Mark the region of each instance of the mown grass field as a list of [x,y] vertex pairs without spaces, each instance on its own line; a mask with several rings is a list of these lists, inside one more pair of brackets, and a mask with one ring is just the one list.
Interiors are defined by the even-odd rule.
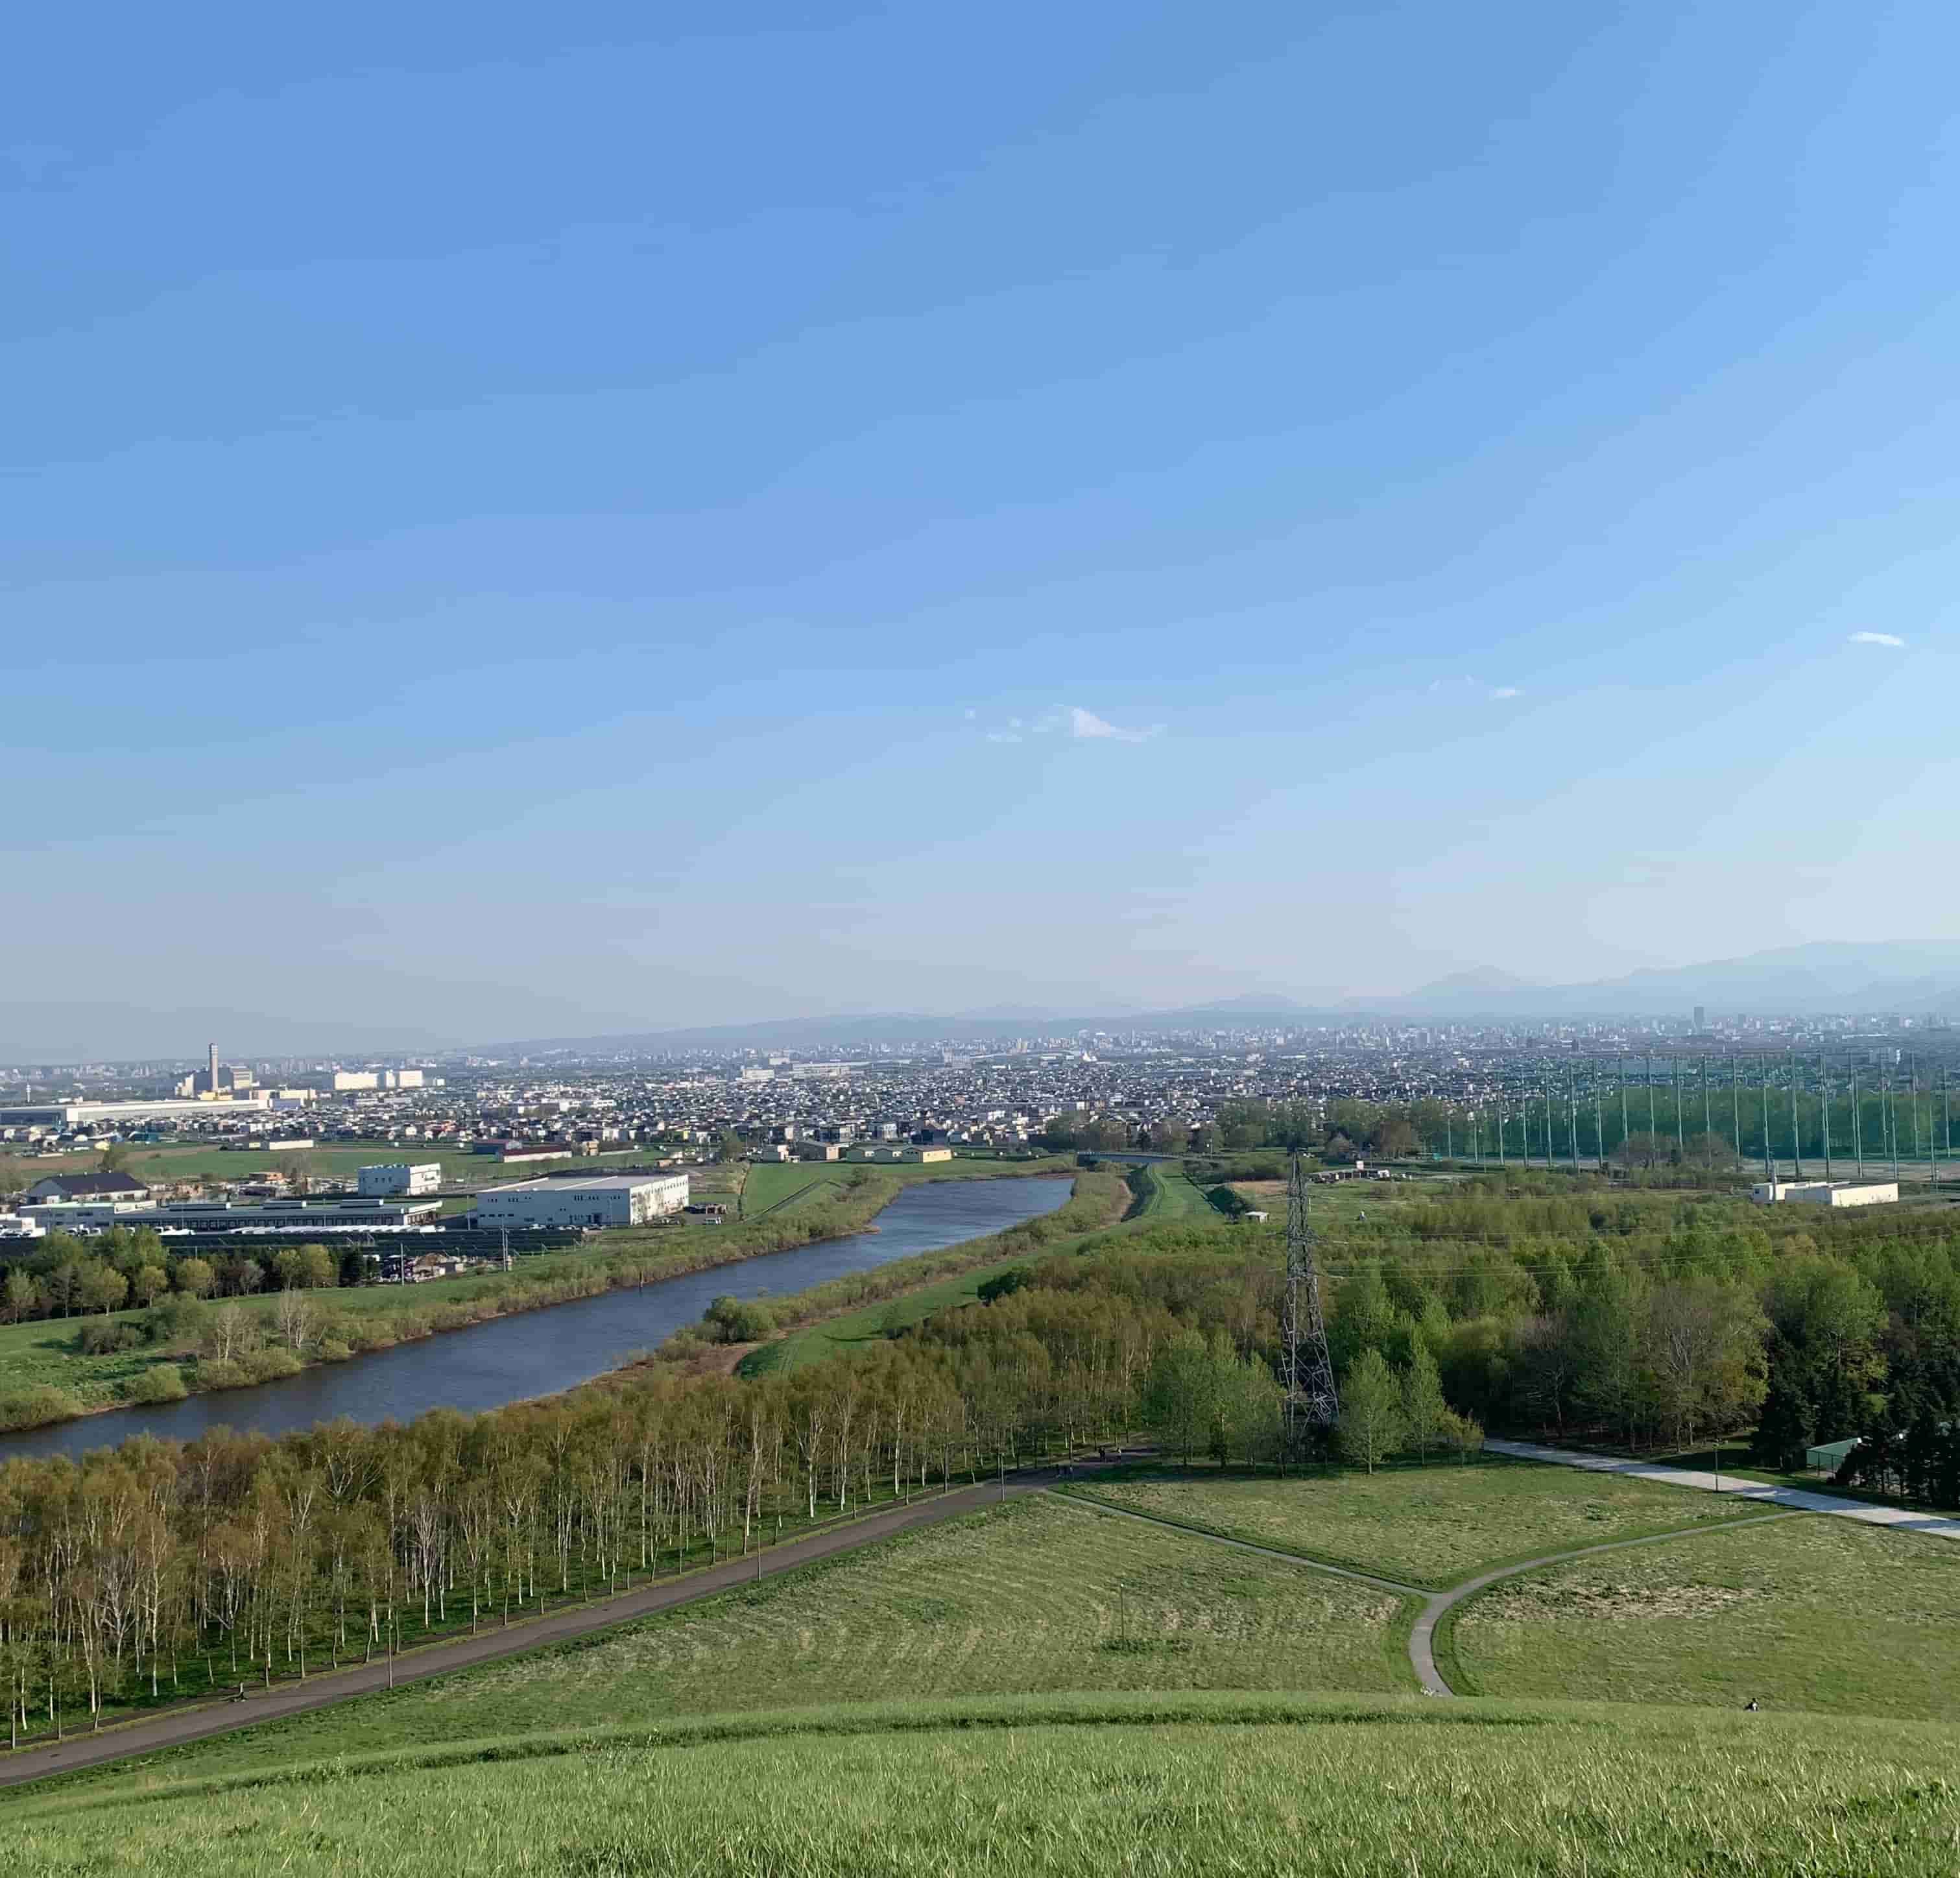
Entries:
[[1139,1198],[1134,1216],[1156,1220],[1188,1220],[1220,1222],[1223,1218],[1179,1163],[1147,1163],[1137,1168],[1132,1181]]
[[1040,1496],[1020,1499],[571,1644],[173,1751],[152,1765],[199,1772],[238,1771],[387,1747],[412,1749],[589,1724],[644,1724],[727,1711],[943,1696],[1089,1690],[1244,1689],[1396,1692],[1415,1687],[1405,1652],[1412,1602],[1176,1532],[1117,1521]]
[[1726,1501],[1711,1494],[1547,1466],[1488,1459],[1466,1467],[1445,1463],[1386,1469],[1373,1475],[1335,1469],[1284,1479],[1201,1467],[1189,1473],[1173,1468],[1135,1469],[1136,1478],[1106,1480],[1071,1490],[1086,1497],[1430,1589],[1446,1589],[1482,1566],[1701,1524],[1718,1525],[1761,1510]]
[[160,1878],[253,1878],[269,1871],[400,1878],[506,1872],[590,1878],[727,1873],[739,1878],[938,1878],[957,1872],[1063,1878],[1230,1873],[1236,1878],[1515,1878],[1522,1873],[1677,1878],[1681,1873],[1946,1878],[1960,1831],[1960,1736],[1911,1725],[1668,1711],[1190,1696],[931,1705],[753,1724],[752,1739],[686,1729],[482,1743],[432,1767],[345,1761],[261,1781],[158,1795],[136,1806],[92,1797],[14,1803],[8,1841],[16,1869],[56,1878],[138,1871]]
[[1708,1703],[1738,1707],[1753,1698],[1774,1708],[1960,1721],[1960,1545],[1825,1516],[1802,1517],[1573,1561],[1497,1586],[1459,1606],[1452,1625],[1453,1682],[1467,1693],[1522,1696],[1582,1693],[1626,1704]]

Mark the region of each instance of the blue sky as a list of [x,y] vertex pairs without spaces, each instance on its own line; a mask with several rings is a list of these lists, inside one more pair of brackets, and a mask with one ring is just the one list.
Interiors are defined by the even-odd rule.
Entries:
[[1960,937],[1944,810],[1954,794],[1956,15],[1941,6],[1120,6],[342,8],[304,20],[253,9],[26,22],[4,90],[0,550],[11,807],[0,842],[20,907],[0,937],[0,1055],[196,1047],[218,1020],[247,1048],[339,1035],[479,1039],[842,1010],[1158,1005],[1230,995],[1395,990],[1476,964],[1564,980],[1820,937]]

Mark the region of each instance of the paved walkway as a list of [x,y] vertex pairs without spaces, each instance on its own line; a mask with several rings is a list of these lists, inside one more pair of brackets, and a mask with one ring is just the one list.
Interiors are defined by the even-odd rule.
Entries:
[[[596,1603],[572,1606],[511,1626],[418,1648],[396,1657],[391,1670],[385,1660],[315,1675],[303,1682],[280,1683],[237,1703],[221,1698],[54,1743],[0,1754],[0,1788],[126,1758],[144,1755],[204,1738],[293,1716],[348,1699],[541,1648],[701,1599],[911,1529],[998,1504],[1003,1498],[1039,1490],[1063,1476],[1049,1468],[947,1492],[912,1504],[851,1519],[762,1552]],[[1076,1469],[1093,1472],[1098,1463],[1077,1461]]]
[[1574,1452],[1543,1445],[1489,1438],[1484,1444],[1486,1451],[1516,1458],[1616,1475],[1675,1486],[1718,1492],[1744,1500],[1798,1510],[1828,1514],[1863,1523],[1947,1539],[1960,1539],[1960,1520],[1751,1480],[1742,1477]]

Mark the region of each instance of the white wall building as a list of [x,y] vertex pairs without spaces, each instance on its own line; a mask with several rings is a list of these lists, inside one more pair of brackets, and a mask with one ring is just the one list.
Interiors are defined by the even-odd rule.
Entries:
[[442,1184],[442,1170],[440,1163],[386,1163],[361,1167],[357,1172],[358,1192],[364,1196],[418,1195],[437,1192]]
[[1751,1190],[1751,1199],[1759,1205],[1784,1203],[1809,1204],[1841,1208],[1896,1202],[1899,1197],[1897,1182],[1817,1181],[1799,1183],[1775,1181],[1755,1183]]
[[511,1183],[479,1195],[474,1211],[474,1223],[480,1227],[619,1227],[638,1225],[682,1209],[688,1203],[690,1183],[686,1175],[613,1174],[578,1179],[542,1179]]

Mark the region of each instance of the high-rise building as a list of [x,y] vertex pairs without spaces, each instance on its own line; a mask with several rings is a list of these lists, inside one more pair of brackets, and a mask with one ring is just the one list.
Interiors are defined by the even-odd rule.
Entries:
[[1704,1033],[1707,1027],[1706,1008],[1704,1005],[1698,1004],[1694,1007],[1693,1019],[1694,1031],[1698,1033]]

